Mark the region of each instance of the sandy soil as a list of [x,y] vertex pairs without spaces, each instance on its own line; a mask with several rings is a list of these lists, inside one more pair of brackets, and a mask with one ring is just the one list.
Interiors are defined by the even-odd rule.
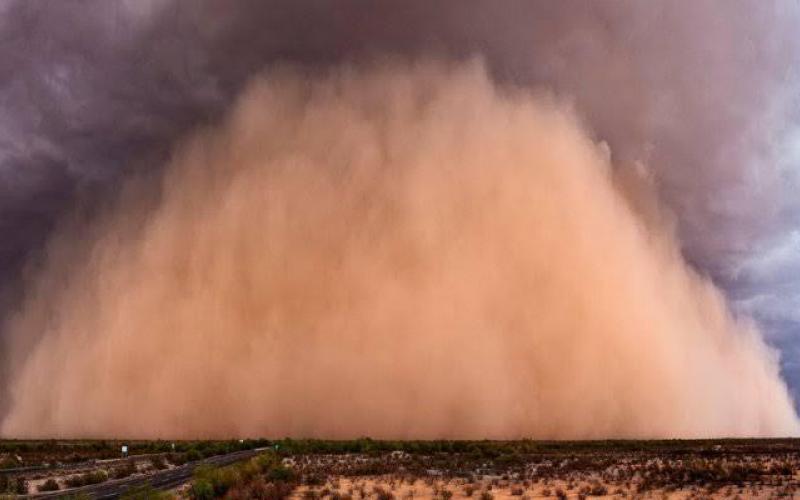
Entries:
[[478,500],[489,500],[547,498],[665,498],[678,500],[698,498],[740,498],[745,499],[800,498],[800,493],[795,489],[764,486],[743,487],[729,486],[712,492],[705,488],[693,487],[666,490],[658,489],[639,493],[633,488],[622,485],[609,485],[595,480],[575,482],[557,480],[549,481],[507,481],[495,479],[488,479],[472,482],[459,479],[399,479],[392,477],[371,477],[357,478],[335,477],[320,486],[301,486],[294,491],[291,498],[296,499],[324,498],[381,499],[411,499],[436,498],[440,499],[457,498],[472,498]]

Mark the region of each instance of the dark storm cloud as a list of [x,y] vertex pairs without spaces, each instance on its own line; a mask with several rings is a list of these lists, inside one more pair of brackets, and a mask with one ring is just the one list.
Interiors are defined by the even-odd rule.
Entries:
[[23,264],[42,247],[56,220],[79,205],[114,195],[118,180],[137,170],[158,169],[176,139],[198,125],[216,120],[248,77],[278,61],[330,64],[346,59],[392,52],[411,56],[432,53],[457,57],[481,53],[498,79],[551,90],[571,98],[598,138],[609,142],[616,163],[624,168],[641,161],[655,178],[662,200],[676,214],[678,230],[688,259],[728,290],[737,308],[780,327],[767,327],[790,358],[796,356],[792,341],[800,323],[800,249],[793,229],[800,223],[798,101],[797,3],[717,1],[683,2],[553,2],[303,1],[55,0],[51,1],[6,1],[0,8],[0,281],[12,297],[21,289],[16,281]]

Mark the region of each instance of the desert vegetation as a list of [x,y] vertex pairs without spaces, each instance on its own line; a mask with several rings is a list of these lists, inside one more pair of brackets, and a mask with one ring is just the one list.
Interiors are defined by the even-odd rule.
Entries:
[[[344,499],[411,499],[416,498],[459,499],[585,498],[617,496],[651,498],[770,498],[800,493],[800,440],[630,441],[555,442],[526,440],[514,441],[381,441],[366,438],[346,441],[298,440],[256,441],[262,445],[256,456],[220,467],[193,460],[217,453],[246,449],[246,442],[197,442],[168,444],[165,452],[81,463],[57,462],[63,465],[15,473],[10,468],[0,475],[0,490],[6,494],[43,493],[59,490],[67,494],[72,488],[152,477],[185,465],[195,468],[186,483],[160,491],[140,482],[125,493],[125,498],[243,499],[247,498]],[[41,454],[55,456],[69,448],[48,449],[41,444],[36,448]],[[158,442],[138,447],[142,450],[158,450],[166,448]],[[91,449],[90,442],[80,444]]]
[[272,442],[265,440],[247,440],[218,441],[202,440],[191,441],[139,440],[0,440],[0,469],[5,469],[34,466],[78,463],[87,461],[119,458],[122,445],[128,446],[129,456],[162,454],[183,455],[189,454],[199,457],[207,457],[241,450],[257,448],[269,445]]
[[223,497],[240,499],[253,498],[286,498],[296,486],[296,477],[292,469],[286,466],[279,456],[274,453],[265,453],[248,461],[229,466],[217,468],[206,466],[197,467],[194,478],[188,491],[188,496],[193,499],[204,500]]
[[200,469],[191,485],[181,493],[191,498],[258,498],[351,499],[474,498],[483,500],[507,498],[667,497],[672,498],[769,498],[796,494],[800,490],[798,442],[791,440],[649,441],[546,442],[446,441],[394,442],[364,439],[353,441],[281,441],[276,451],[257,459],[270,466],[258,468],[251,463],[214,470]]

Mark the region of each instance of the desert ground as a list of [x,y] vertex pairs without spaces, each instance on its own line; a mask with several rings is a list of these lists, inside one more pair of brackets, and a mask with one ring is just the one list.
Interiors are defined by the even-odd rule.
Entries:
[[[246,498],[349,499],[473,498],[477,499],[622,497],[647,498],[765,498],[800,497],[800,440],[604,441],[564,442],[526,440],[514,441],[382,441],[363,439],[349,441],[285,440],[183,441],[0,441],[0,491],[9,496],[93,498]],[[121,446],[128,446],[129,456],[121,457]]]

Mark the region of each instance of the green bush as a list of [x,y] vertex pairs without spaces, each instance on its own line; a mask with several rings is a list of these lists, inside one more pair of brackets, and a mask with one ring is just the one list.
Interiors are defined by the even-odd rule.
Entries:
[[102,470],[93,471],[79,475],[71,476],[65,480],[66,485],[71,488],[79,487],[89,485],[102,483],[108,480],[108,474]]
[[172,498],[172,496],[166,493],[155,490],[151,485],[147,484],[139,487],[131,488],[119,497],[123,500],[167,500]]
[[189,491],[189,494],[192,499],[199,500],[210,500],[214,498],[214,489],[210,481],[206,479],[196,479],[193,483]]
[[279,481],[288,482],[294,480],[294,472],[290,469],[279,463],[270,467],[266,472],[266,476],[269,481]]
[[[227,494],[238,494],[248,496],[257,492],[249,491],[250,487],[263,483],[264,494],[269,498],[282,498],[294,488],[288,484],[294,477],[294,472],[283,465],[279,457],[273,453],[265,453],[245,462],[218,468],[210,465],[199,465],[194,472],[194,481],[189,495],[193,498],[221,497]],[[269,481],[273,486],[267,488],[264,480]]]
[[151,463],[154,468],[158,470],[162,470],[166,468],[167,467],[163,456],[161,455],[157,455],[151,459]]
[[240,478],[237,468],[233,466],[218,468],[213,467],[209,465],[201,465],[194,471],[195,482],[204,486],[207,482],[211,487],[213,496],[222,496],[233,486],[240,482]]
[[28,483],[26,479],[22,477],[16,477],[12,482],[12,492],[21,495],[26,495],[28,492]]
[[[235,487],[229,491],[228,496],[232,499],[248,499],[255,498],[263,500],[282,500],[290,497],[295,488],[293,484],[281,482],[271,483],[267,483],[262,476],[257,478],[245,485]],[[330,496],[331,500],[336,499],[337,493],[334,493]]]
[[168,453],[167,458],[168,462],[177,466],[184,465],[187,461],[186,453]]
[[42,484],[38,486],[37,490],[40,492],[55,491],[59,490],[60,488],[59,484],[54,479],[50,478]]
[[130,460],[124,464],[116,468],[111,471],[111,476],[115,479],[120,479],[128,477],[133,474],[135,474],[138,470],[136,466],[134,461]]
[[1,460],[0,461],[0,469],[7,469],[19,467],[20,464],[18,462],[14,457],[8,456],[10,457],[5,457]]
[[88,473],[84,475],[85,477],[86,484],[98,484],[104,482],[108,480],[108,473],[102,470],[93,471]]

